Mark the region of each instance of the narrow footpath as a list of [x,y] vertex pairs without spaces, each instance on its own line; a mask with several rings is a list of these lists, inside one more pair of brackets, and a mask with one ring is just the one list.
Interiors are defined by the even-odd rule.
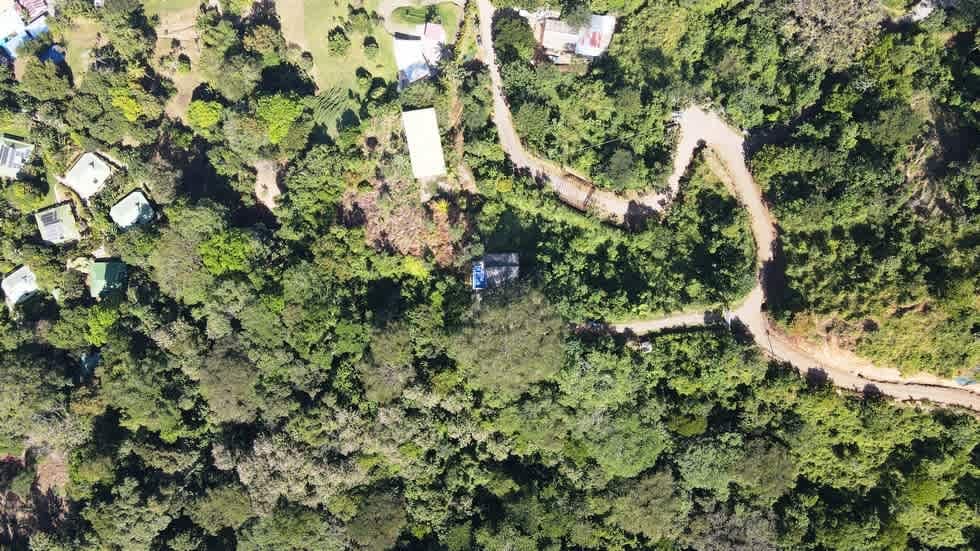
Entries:
[[[681,135],[666,193],[654,193],[628,198],[595,188],[588,183],[567,175],[554,163],[536,157],[525,149],[515,129],[492,45],[492,22],[495,9],[489,0],[476,0],[478,5],[483,59],[490,72],[494,105],[493,117],[502,147],[514,165],[548,184],[563,202],[581,210],[590,210],[614,224],[626,224],[630,214],[637,211],[662,212],[677,194],[681,179],[701,143],[712,149],[727,169],[738,199],[749,213],[752,233],[756,244],[758,283],[735,309],[724,313],[725,320],[737,320],[748,330],[756,343],[769,357],[792,364],[803,375],[826,378],[838,387],[856,392],[879,393],[901,401],[928,402],[958,406],[980,412],[980,389],[959,386],[954,381],[924,374],[904,379],[895,369],[879,368],[845,351],[826,351],[819,355],[796,345],[779,331],[774,330],[766,313],[766,270],[773,265],[777,235],[775,222],[745,162],[744,151],[744,136],[730,127],[719,116],[692,105],[681,112],[678,121]],[[711,315],[687,312],[653,319],[631,321],[610,326],[617,332],[643,335],[670,329],[708,325]]]

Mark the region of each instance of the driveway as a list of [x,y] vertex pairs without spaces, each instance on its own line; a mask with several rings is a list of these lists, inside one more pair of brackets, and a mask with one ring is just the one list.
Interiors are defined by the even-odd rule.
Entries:
[[[743,135],[729,126],[716,114],[691,105],[678,116],[680,139],[666,193],[650,193],[631,199],[597,189],[588,182],[566,175],[555,163],[536,157],[525,149],[514,127],[492,45],[492,20],[495,9],[489,0],[476,0],[478,4],[483,58],[490,72],[494,106],[493,120],[497,128],[501,146],[514,165],[547,182],[562,201],[581,210],[592,209],[611,222],[623,224],[635,203],[653,212],[662,212],[677,194],[680,182],[698,146],[703,143],[714,151],[727,168],[732,186],[739,200],[749,213],[751,229],[756,245],[758,283],[735,309],[724,313],[726,318],[735,318],[747,328],[756,343],[768,356],[791,364],[804,375],[820,373],[839,387],[859,392],[874,391],[902,401],[925,401],[968,408],[980,412],[980,390],[961,387],[953,381],[924,374],[909,378],[902,377],[895,369],[877,367],[845,350],[827,349],[818,352],[804,348],[773,328],[765,311],[766,291],[761,280],[762,268],[772,261],[777,238],[774,219],[745,162]],[[673,328],[705,325],[706,314],[685,312],[651,319],[630,321],[611,326],[614,330],[642,335]]]

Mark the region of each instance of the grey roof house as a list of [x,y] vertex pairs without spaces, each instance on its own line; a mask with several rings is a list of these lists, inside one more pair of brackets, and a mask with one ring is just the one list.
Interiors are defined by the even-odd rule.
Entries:
[[41,210],[34,214],[41,236],[42,240],[54,244],[60,244],[79,240],[81,236],[70,203],[65,202]]
[[151,204],[146,196],[141,190],[137,189],[128,194],[111,208],[109,213],[110,217],[120,228],[125,229],[137,225],[145,224],[153,219],[155,212]]

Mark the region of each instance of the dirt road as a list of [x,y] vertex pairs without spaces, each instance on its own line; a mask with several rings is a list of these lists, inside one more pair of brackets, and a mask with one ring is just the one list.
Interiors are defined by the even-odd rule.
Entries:
[[[514,127],[492,45],[492,23],[494,8],[489,0],[478,0],[483,60],[489,68],[494,102],[494,119],[502,147],[516,167],[525,169],[548,184],[564,202],[581,209],[589,206],[611,221],[622,224],[631,210],[638,206],[658,212],[663,210],[677,193],[680,181],[700,144],[704,144],[713,150],[728,171],[727,178],[741,203],[748,211],[756,249],[759,282],[735,309],[724,313],[725,319],[737,319],[751,333],[756,344],[770,357],[793,364],[802,374],[822,373],[838,387],[861,392],[876,392],[899,400],[925,401],[958,406],[980,411],[980,393],[957,385],[951,380],[925,375],[903,379],[895,369],[879,368],[844,351],[830,350],[820,354],[802,348],[772,328],[765,312],[766,292],[762,282],[763,269],[772,262],[777,238],[774,220],[745,162],[744,153],[744,136],[730,127],[717,115],[695,106],[689,107],[680,113],[677,120],[681,133],[667,192],[663,194],[652,193],[632,199],[592,188],[588,183],[570,178],[555,164],[531,155],[524,147]],[[709,315],[688,312],[652,319],[631,321],[611,326],[614,330],[642,335],[673,328],[706,325]]]

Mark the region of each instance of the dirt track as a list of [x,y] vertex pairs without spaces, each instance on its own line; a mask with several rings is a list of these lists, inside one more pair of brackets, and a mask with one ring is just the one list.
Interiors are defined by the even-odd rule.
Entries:
[[[503,148],[515,165],[546,181],[563,201],[577,208],[590,207],[612,222],[623,223],[630,212],[638,206],[661,212],[676,194],[681,180],[697,148],[703,143],[714,151],[728,171],[728,178],[741,203],[749,212],[752,231],[756,244],[759,281],[739,306],[725,314],[726,319],[737,319],[751,334],[757,345],[770,357],[790,363],[803,374],[823,374],[836,386],[854,391],[879,393],[899,400],[925,401],[958,406],[980,411],[980,391],[958,386],[954,381],[925,375],[903,379],[895,369],[879,368],[845,351],[826,349],[819,353],[801,348],[772,328],[765,312],[765,291],[761,276],[763,268],[772,262],[777,238],[774,220],[745,162],[743,136],[731,128],[717,115],[693,106],[682,111],[677,119],[681,134],[666,194],[647,194],[631,200],[606,191],[593,190],[589,183],[566,177],[557,165],[534,156],[525,149],[514,127],[492,45],[492,21],[494,9],[489,0],[478,0],[483,59],[490,71],[494,103],[493,119]],[[703,325],[707,323],[705,313],[680,313],[653,319],[631,321],[611,326],[614,330],[642,335],[667,329]]]

